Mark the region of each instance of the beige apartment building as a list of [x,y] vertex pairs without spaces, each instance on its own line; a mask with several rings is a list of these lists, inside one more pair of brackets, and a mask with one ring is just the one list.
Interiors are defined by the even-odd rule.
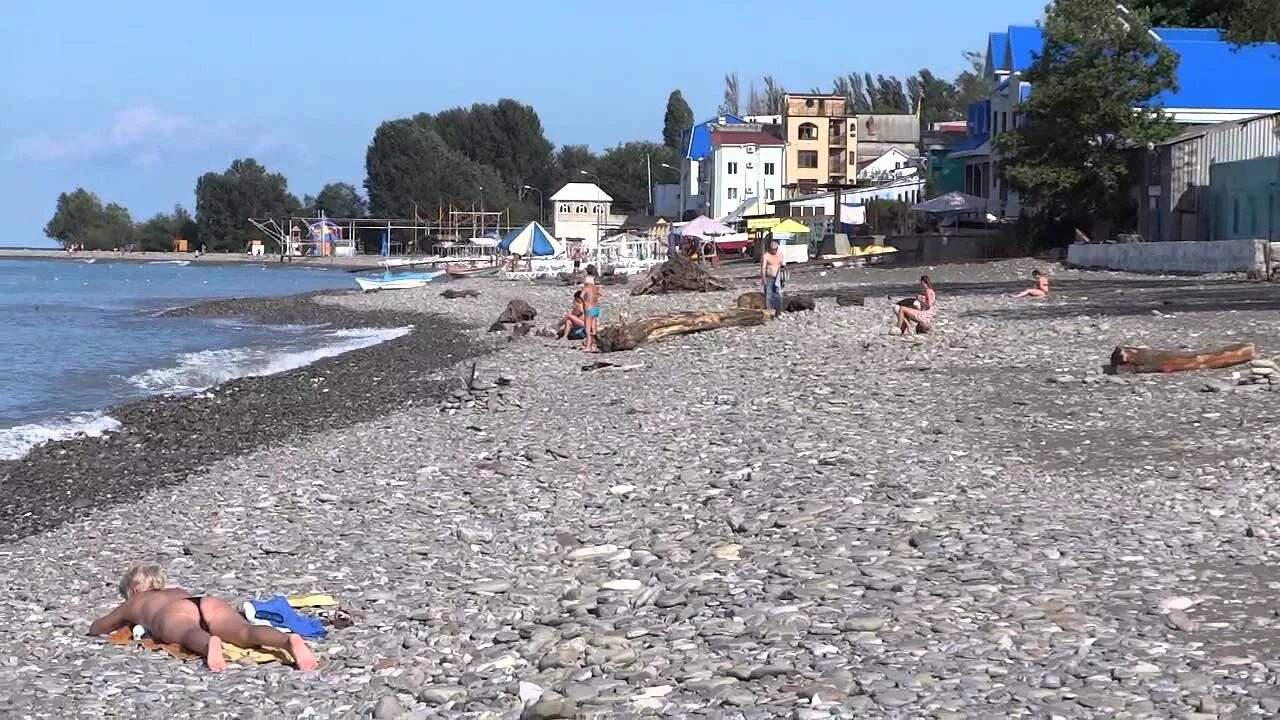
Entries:
[[788,188],[792,196],[810,194],[818,191],[818,186],[827,183],[851,183],[857,172],[858,130],[857,118],[848,114],[845,96],[826,94],[789,94],[785,96],[784,132],[787,144],[786,155]]

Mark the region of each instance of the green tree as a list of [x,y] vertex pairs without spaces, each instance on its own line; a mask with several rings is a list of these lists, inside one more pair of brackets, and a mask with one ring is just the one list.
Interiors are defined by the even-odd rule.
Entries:
[[197,249],[198,233],[197,224],[188,211],[180,205],[176,205],[171,213],[158,213],[148,220],[137,225],[133,233],[134,241],[142,251],[172,251],[174,238],[184,238],[188,240],[192,249]]
[[456,108],[437,114],[433,119],[415,118],[420,124],[432,126],[439,136],[448,146],[474,162],[492,168],[511,188],[521,188],[525,183],[544,190],[550,181],[554,147],[546,137],[539,117],[533,107],[504,97],[495,104],[475,104],[468,109]]
[[135,241],[135,228],[128,210],[119,204],[111,203],[104,205],[97,195],[82,188],[78,188],[70,193],[62,193],[58,196],[54,215],[46,225],[45,232],[47,236],[58,241],[62,246],[79,245],[91,250],[110,250],[126,247]]
[[555,181],[552,188],[552,192],[562,187],[565,183],[582,181],[585,177],[581,171],[597,174],[600,159],[585,145],[567,145],[560,148],[555,157]]
[[956,105],[962,116],[967,116],[967,111],[970,105],[988,98],[991,90],[985,76],[985,58],[983,53],[972,51],[964,52],[964,57],[969,64],[969,68],[958,75],[954,83],[956,94]]
[[763,98],[765,113],[771,115],[782,115],[785,111],[785,91],[772,75],[765,75],[763,79]]
[[861,114],[871,112],[872,104],[867,92],[865,81],[862,75],[857,73],[850,73],[847,75],[838,77],[833,81],[832,93],[845,97],[847,111],[853,114]]
[[668,98],[664,116],[663,137],[664,144],[677,151],[681,145],[683,134],[690,129],[695,121],[692,111],[679,89],[672,91]]
[[910,112],[906,92],[904,88],[903,81],[895,76],[885,76],[881,75],[876,78],[874,97],[874,111],[878,113],[900,114]]
[[1239,44],[1280,41],[1280,4],[1274,0],[1134,0],[1129,6],[1136,10],[1148,12],[1152,25],[1159,27],[1221,28],[1225,30],[1228,39]]
[[97,195],[83,188],[79,187],[69,193],[60,193],[56,201],[55,213],[44,229],[46,236],[59,242],[64,248],[73,245],[87,245],[93,231],[101,222],[104,210],[102,202]]
[[349,183],[341,182],[325,184],[316,196],[306,196],[303,201],[304,208],[313,213],[321,209],[328,217],[347,218],[361,218],[367,215],[367,205],[366,201],[355,187]]
[[1059,0],[1048,9],[1044,25],[1044,48],[1025,76],[1034,89],[1028,101],[1019,108],[1026,122],[997,138],[996,147],[1005,159],[999,164],[1002,177],[1043,220],[1089,226],[1092,217],[1122,223],[1130,211],[1126,192],[1128,149],[1163,140],[1174,132],[1174,126],[1158,107],[1149,107],[1152,97],[1176,87],[1177,56],[1147,34],[1148,27],[1133,16],[1122,21],[1112,0]]
[[741,103],[739,81],[736,73],[725,74],[725,87],[722,102],[718,109],[718,114],[723,115],[739,115],[741,111]]
[[909,82],[914,86],[910,94],[914,103],[918,98],[922,125],[927,126],[934,123],[965,118],[967,108],[959,105],[959,92],[956,85],[936,76],[927,69],[923,69]]
[[242,251],[257,234],[249,223],[251,217],[270,217],[281,220],[298,211],[302,203],[288,191],[285,175],[270,172],[253,158],[235,160],[223,173],[208,172],[199,178],[196,185],[196,213],[200,242],[211,251]]
[[643,212],[648,207],[649,195],[648,162],[657,167],[664,163],[675,165],[677,158],[676,152],[665,145],[644,141],[634,141],[615,146],[604,153],[600,158],[597,166],[602,188],[613,197],[613,209],[618,212]]
[[378,128],[366,154],[366,174],[365,187],[373,215],[410,218],[416,206],[423,215],[430,216],[439,208],[469,208],[483,203],[486,208],[499,209],[513,205],[512,191],[516,188],[509,187],[494,169],[476,162],[451,147],[442,139],[429,118],[415,117],[384,122]]

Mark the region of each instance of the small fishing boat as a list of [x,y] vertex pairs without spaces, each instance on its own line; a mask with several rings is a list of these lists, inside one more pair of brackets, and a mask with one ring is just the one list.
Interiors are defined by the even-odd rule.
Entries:
[[95,258],[90,258],[86,259],[82,259],[81,262],[87,264],[92,264],[96,262],[98,260]]
[[382,276],[377,278],[369,278],[359,277],[355,278],[358,285],[365,292],[384,290],[407,289],[426,286],[431,280],[442,275],[444,271],[423,273],[386,273]]
[[449,277],[458,279],[467,278],[473,278],[494,277],[500,272],[500,268],[495,265],[473,267],[469,267],[461,265],[448,265],[445,270]]
[[158,260],[154,261],[149,261],[147,265],[163,265],[186,266],[190,265],[191,261],[187,260]]

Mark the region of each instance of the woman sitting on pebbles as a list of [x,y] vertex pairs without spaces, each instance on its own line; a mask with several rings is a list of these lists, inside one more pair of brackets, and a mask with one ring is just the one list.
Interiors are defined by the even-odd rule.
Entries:
[[916,298],[915,307],[902,304],[896,305],[896,326],[899,332],[904,335],[911,331],[918,332],[927,332],[932,326],[937,305],[937,298],[929,276],[923,274],[920,278],[922,290]]
[[572,340],[584,339],[585,335],[585,310],[582,290],[575,292],[572,306],[569,313],[564,318],[560,336]]
[[225,669],[226,663],[221,643],[223,639],[244,649],[278,648],[288,651],[302,671],[316,670],[317,661],[313,653],[299,635],[283,633],[271,627],[252,625],[226,602],[211,596],[197,596],[178,588],[166,588],[167,579],[163,569],[156,565],[138,565],[129,570],[121,580],[120,589],[125,601],[106,615],[94,621],[89,630],[89,635],[104,635],[127,625],[140,625],[152,636],[165,643],[175,643],[205,658],[209,669],[216,672]]
[[1049,277],[1037,269],[1032,271],[1032,276],[1035,283],[1035,287],[1026,289],[1019,293],[1014,295],[1014,298],[1029,297],[1043,298],[1049,296]]

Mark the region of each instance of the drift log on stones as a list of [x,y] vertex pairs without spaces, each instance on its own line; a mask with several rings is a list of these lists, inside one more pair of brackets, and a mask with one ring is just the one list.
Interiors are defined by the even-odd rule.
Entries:
[[1181,371],[1225,368],[1245,363],[1255,359],[1256,353],[1253,343],[1242,343],[1202,352],[1157,350],[1143,347],[1119,346],[1113,352],[1107,370],[1111,373],[1168,373]]
[[447,289],[440,293],[441,296],[446,299],[469,298],[480,297],[480,291],[473,289],[456,290],[452,289]]
[[650,269],[632,289],[631,294],[635,296],[649,294],[657,294],[677,292],[702,292],[730,290],[732,285],[709,274],[698,264],[684,255],[676,255],[670,259]]
[[509,302],[507,306],[489,328],[489,332],[501,332],[506,325],[530,321],[536,317],[537,311],[524,301],[517,298]]
[[[813,311],[815,307],[814,299],[807,295],[788,295],[784,293],[783,298],[783,312]],[[746,292],[737,297],[735,305],[739,308],[764,310],[765,302],[763,292]]]
[[632,350],[648,342],[658,341],[671,337],[730,327],[744,327],[762,325],[772,316],[772,312],[767,310],[733,308],[715,310],[678,312],[654,316],[627,323],[614,324],[602,328],[596,336],[597,342],[602,352]]

